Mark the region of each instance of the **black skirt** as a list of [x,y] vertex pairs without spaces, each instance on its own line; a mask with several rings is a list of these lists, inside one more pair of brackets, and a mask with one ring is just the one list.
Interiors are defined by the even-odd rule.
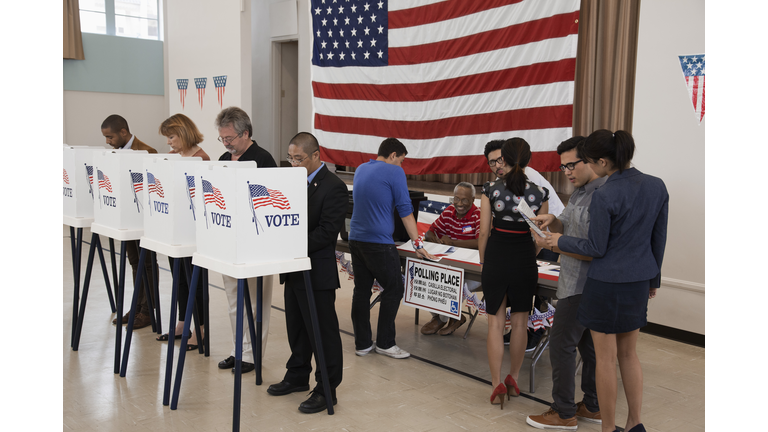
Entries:
[[535,245],[529,232],[520,234],[503,232],[493,229],[487,243],[484,258],[483,271],[481,276],[486,305],[486,312],[492,315],[496,314],[505,296],[507,297],[507,307],[511,307],[511,312],[530,312],[538,281],[538,270],[535,254]]
[[648,280],[636,282],[622,283],[610,283],[588,278],[585,284],[582,297],[577,316],[580,323],[590,330],[608,334],[627,333],[647,325],[647,309],[650,284]]

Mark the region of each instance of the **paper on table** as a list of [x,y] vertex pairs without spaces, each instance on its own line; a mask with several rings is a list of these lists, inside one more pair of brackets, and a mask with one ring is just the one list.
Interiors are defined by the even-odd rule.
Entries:
[[[475,264],[479,262],[479,252],[475,249],[469,249],[429,242],[424,242],[425,249],[431,254],[437,258],[435,261],[439,261],[443,258],[458,261],[462,261]],[[413,252],[414,250],[410,241],[396,247],[400,250]]]
[[521,199],[517,206],[517,208],[528,224],[539,236],[544,237],[543,233],[538,227],[531,219],[536,216],[535,214],[525,201],[525,199]]

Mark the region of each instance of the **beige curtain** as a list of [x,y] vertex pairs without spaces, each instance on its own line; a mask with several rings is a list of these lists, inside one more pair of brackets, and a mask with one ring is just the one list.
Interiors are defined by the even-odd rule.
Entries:
[[80,26],[79,9],[79,0],[63,0],[63,59],[85,60]]

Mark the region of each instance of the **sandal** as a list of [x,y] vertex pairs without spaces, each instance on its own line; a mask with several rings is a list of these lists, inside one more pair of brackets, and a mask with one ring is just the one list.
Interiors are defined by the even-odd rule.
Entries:
[[187,351],[191,351],[196,350],[198,349],[198,345],[194,344],[188,344],[187,347]]
[[[168,341],[169,339],[169,335],[167,334],[162,334],[155,339],[158,341]],[[179,334],[175,334],[174,339],[181,339],[182,336]]]

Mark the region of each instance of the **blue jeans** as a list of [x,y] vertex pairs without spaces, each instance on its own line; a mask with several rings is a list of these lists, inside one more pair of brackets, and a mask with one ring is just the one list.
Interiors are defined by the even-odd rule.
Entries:
[[381,295],[377,331],[376,345],[383,349],[387,349],[395,345],[395,320],[404,292],[400,261],[396,246],[392,244],[369,243],[350,240],[349,244],[354,275],[354,286],[351,315],[355,338],[355,349],[360,350],[369,348],[373,343],[370,319],[370,308],[371,290],[375,278],[384,289]]

